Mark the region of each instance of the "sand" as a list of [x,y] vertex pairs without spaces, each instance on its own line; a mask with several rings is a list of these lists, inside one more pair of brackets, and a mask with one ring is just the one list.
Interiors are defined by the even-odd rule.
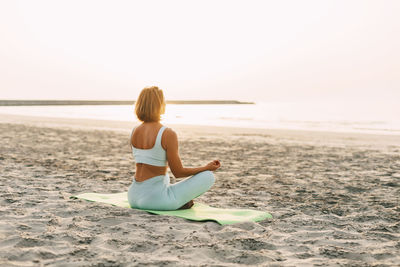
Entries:
[[222,168],[215,173],[217,180],[211,190],[195,200],[217,207],[251,208],[270,212],[275,218],[256,223],[251,222],[222,226],[214,222],[195,222],[173,217],[153,215],[141,211],[70,199],[71,195],[87,192],[113,193],[127,190],[134,174],[134,164],[128,143],[132,123],[103,121],[63,119],[0,115],[0,266],[198,266],[235,266],[239,265],[274,266],[323,265],[392,266],[400,264],[400,137],[356,134],[276,130],[266,130],[187,126],[172,126],[178,132],[182,161],[187,166],[197,166],[215,158],[222,160]]

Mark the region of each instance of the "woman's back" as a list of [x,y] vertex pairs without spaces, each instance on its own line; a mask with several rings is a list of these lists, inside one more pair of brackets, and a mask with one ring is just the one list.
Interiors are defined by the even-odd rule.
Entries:
[[159,175],[165,175],[167,170],[165,140],[163,133],[166,128],[156,121],[155,123],[144,123],[134,129],[131,138],[132,149],[136,160],[136,172],[135,177],[136,181],[140,182]]

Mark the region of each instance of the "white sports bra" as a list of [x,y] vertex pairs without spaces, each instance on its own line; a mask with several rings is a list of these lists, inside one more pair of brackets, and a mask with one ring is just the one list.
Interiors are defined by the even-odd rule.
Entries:
[[[155,144],[154,144],[153,148],[149,149],[143,149],[135,148],[131,143],[132,152],[135,159],[136,163],[142,163],[151,165],[156,166],[167,166],[166,152],[163,148],[161,144],[161,140],[162,136],[163,133],[166,128],[165,126],[162,126],[159,131],[157,135]],[[133,129],[131,137],[132,137],[133,133],[135,129]]]

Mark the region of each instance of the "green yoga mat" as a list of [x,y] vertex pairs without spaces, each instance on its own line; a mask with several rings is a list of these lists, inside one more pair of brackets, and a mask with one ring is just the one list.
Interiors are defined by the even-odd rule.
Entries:
[[[216,208],[200,203],[195,202],[192,208],[184,210],[163,211],[151,210],[143,210],[153,214],[166,215],[174,216],[196,221],[204,221],[211,220],[223,225],[231,224],[248,221],[258,222],[268,218],[272,218],[272,215],[266,212],[246,209],[234,209]],[[86,193],[70,197],[73,198],[77,198],[90,201],[107,203],[112,205],[126,208],[130,208],[127,198],[127,192],[121,192],[123,193],[108,194],[90,193]]]

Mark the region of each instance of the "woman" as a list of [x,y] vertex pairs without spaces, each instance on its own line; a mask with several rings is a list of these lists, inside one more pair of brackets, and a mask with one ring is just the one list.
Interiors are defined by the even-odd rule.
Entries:
[[[136,170],[135,177],[128,191],[128,200],[132,208],[160,210],[172,210],[190,208],[193,204],[193,199],[199,196],[208,190],[213,184],[215,180],[214,176],[212,172],[220,167],[220,163],[217,159],[204,166],[196,168],[187,168],[183,167],[179,156],[177,135],[173,130],[164,126],[160,122],[160,115],[165,113],[165,103],[163,93],[158,87],[149,87],[142,90],[136,102],[135,111],[138,118],[143,123],[132,130],[131,138],[131,147],[136,163]],[[194,175],[174,184],[170,184],[170,180],[167,174],[167,162],[174,176],[178,178]]]

